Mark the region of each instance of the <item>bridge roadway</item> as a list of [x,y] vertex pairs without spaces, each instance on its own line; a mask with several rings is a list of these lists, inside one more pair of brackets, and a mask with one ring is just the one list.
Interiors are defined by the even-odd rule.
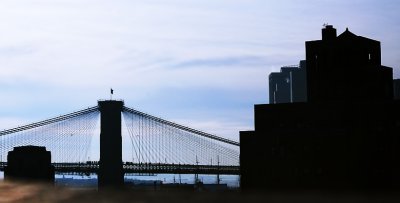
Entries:
[[[152,163],[137,163],[125,162],[123,165],[123,169],[125,174],[186,174],[215,174],[236,175],[240,175],[240,170],[239,166],[229,166],[207,165],[200,165],[178,164]],[[99,165],[98,162],[88,162],[84,163],[51,163],[55,168],[55,174],[84,174],[97,173],[99,169]],[[0,171],[4,171],[4,169],[8,162],[0,162]]]

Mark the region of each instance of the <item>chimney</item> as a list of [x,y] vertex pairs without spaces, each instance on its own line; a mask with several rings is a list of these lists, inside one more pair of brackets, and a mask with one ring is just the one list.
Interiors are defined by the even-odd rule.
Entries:
[[334,29],[332,25],[326,25],[322,30],[322,39],[323,41],[327,41],[335,39],[337,37],[337,33],[335,27]]

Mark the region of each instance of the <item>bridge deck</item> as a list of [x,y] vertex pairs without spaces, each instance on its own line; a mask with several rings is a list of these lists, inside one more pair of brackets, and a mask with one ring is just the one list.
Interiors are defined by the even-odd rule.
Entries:
[[[235,175],[239,175],[240,171],[239,166],[228,166],[206,165],[198,165],[176,164],[152,163],[128,163],[123,164],[124,173],[152,174],[218,174]],[[92,163],[55,163],[51,164],[55,167],[56,174],[64,174],[97,173],[99,169],[99,164],[96,162]],[[0,171],[4,171],[4,169],[7,164],[6,162],[0,162]]]

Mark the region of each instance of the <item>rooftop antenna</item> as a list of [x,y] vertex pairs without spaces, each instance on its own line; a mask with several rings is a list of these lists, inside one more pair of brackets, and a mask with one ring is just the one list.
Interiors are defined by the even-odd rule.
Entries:
[[329,24],[328,23],[324,23],[323,26],[325,29]]
[[111,87],[110,89],[110,100],[112,100],[113,91],[114,91]]

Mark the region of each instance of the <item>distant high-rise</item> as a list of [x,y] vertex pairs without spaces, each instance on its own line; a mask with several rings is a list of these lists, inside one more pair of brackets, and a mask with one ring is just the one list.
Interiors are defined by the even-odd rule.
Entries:
[[286,66],[281,68],[281,72],[274,72],[269,75],[269,104],[283,103],[305,102],[307,97],[306,88],[306,72],[305,67],[306,63],[303,59],[298,66]]

